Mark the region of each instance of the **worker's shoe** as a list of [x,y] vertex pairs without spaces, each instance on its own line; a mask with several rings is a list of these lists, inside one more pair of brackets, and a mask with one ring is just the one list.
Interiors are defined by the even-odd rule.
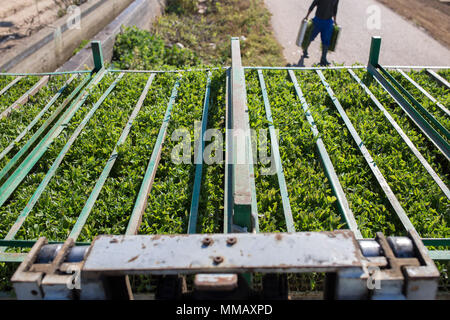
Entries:
[[304,49],[303,53],[303,57],[305,58],[309,58],[308,49]]
[[323,46],[322,51],[322,56],[319,64],[322,66],[327,66],[331,64],[327,61],[326,55],[327,57],[328,47],[330,46]]

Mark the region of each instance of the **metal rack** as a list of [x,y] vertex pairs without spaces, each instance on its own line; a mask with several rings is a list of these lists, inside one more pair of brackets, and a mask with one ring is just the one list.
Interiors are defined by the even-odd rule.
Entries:
[[[135,236],[138,231],[157,170],[177,94],[184,72],[208,72],[203,107],[201,137],[206,129],[211,88],[211,70],[135,71],[105,69],[99,42],[92,42],[95,70],[57,73],[37,74],[41,79],[1,115],[6,117],[13,109],[18,108],[47,83],[49,77],[64,74],[71,75],[65,87],[76,77],[83,77],[79,84],[0,172],[0,207],[4,205],[87,99],[91,89],[109,73],[119,74],[87,114],[67,142],[5,238],[0,241],[0,262],[22,262],[12,280],[19,298],[45,299],[74,298],[92,299],[119,298],[131,298],[126,275],[135,274],[171,275],[196,274],[196,286],[199,292],[227,296],[231,291],[238,296],[248,294],[249,290],[239,275],[255,272],[283,274],[289,272],[327,272],[327,298],[434,298],[439,274],[432,260],[450,260],[450,250],[427,250],[425,246],[450,246],[450,238],[421,238],[414,227],[328,83],[322,70],[335,69],[346,70],[361,87],[394,128],[449,200],[450,191],[407,135],[375,96],[353,70],[364,69],[384,88],[431,143],[449,160],[450,151],[448,130],[390,75],[387,69],[396,69],[413,85],[448,115],[448,109],[400,69],[423,68],[411,66],[381,66],[378,61],[381,39],[373,37],[368,66],[300,68],[242,67],[238,38],[231,38],[232,66],[222,69],[226,76],[226,129],[233,132],[226,135],[225,170],[224,234],[198,235],[196,229],[202,178],[202,162],[197,160],[187,235],[167,236]],[[51,242],[44,238],[33,240],[16,240],[15,237],[70,149],[96,111],[126,73],[149,73],[148,80],[108,161],[105,165],[66,242]],[[274,70],[286,70],[312,131],[319,156],[334,195],[337,199],[337,206],[350,231],[298,233],[295,228],[265,81],[262,70]],[[376,239],[363,239],[337,174],[294,72],[302,70],[315,71],[376,179],[407,233],[408,237],[386,237],[378,233]],[[99,236],[91,243],[76,242],[107,179],[118,156],[117,147],[126,140],[154,79],[162,72],[178,72],[165,113],[125,234],[121,236]],[[259,234],[255,179],[250,135],[240,136],[250,128],[246,95],[245,74],[246,70],[257,70],[264,103],[286,224],[288,233]],[[61,95],[64,87],[54,96],[24,131],[0,155],[0,160],[24,137]],[[366,287],[374,268],[381,268],[378,278],[384,288],[379,290]],[[433,71],[433,67],[427,67],[428,74],[445,87],[450,88],[448,82]],[[4,94],[26,74],[6,74],[16,76],[0,93]],[[79,271],[80,287],[67,286],[74,280],[73,270]],[[8,248],[31,248],[29,253],[8,253]],[[271,262],[263,258],[265,249],[275,253]],[[202,140],[199,155],[203,154],[204,144]],[[243,155],[244,164],[236,160]],[[280,290],[279,279],[274,286]],[[257,259],[246,259],[252,255]]]

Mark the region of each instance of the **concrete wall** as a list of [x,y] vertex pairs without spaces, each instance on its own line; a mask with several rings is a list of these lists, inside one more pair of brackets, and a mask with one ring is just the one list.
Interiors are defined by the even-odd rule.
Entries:
[[[161,13],[166,0],[92,0],[80,6],[79,25],[76,19],[68,19],[70,15],[57,20],[53,25],[46,27],[28,38],[8,52],[0,56],[0,70],[10,72],[51,72],[57,69],[73,56],[74,50],[79,47],[81,41],[94,39],[102,41],[104,49],[105,60],[111,57],[113,41],[111,35],[116,34],[120,31],[120,24],[136,25],[142,28],[149,28],[154,18]],[[75,67],[69,63],[68,67]],[[81,59],[81,63],[86,62]]]

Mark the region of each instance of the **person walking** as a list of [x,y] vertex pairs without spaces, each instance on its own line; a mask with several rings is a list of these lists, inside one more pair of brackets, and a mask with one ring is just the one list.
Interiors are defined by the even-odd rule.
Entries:
[[[322,54],[320,64],[324,66],[331,64],[327,60],[327,55],[328,49],[330,45],[334,27],[333,24],[337,24],[336,22],[336,18],[339,0],[314,0],[309,9],[305,19],[307,19],[316,6],[317,7],[315,15],[313,19],[313,29],[311,35],[310,42],[314,41],[318,34],[321,33],[322,49]],[[306,59],[308,56],[308,47],[304,49],[303,55]]]

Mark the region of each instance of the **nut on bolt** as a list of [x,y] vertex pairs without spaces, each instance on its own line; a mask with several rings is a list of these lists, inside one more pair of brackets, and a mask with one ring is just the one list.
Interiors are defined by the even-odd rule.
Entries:
[[221,256],[215,256],[213,259],[214,264],[219,264],[223,262],[224,260],[225,259]]
[[211,245],[213,241],[212,238],[208,237],[206,237],[202,240],[202,244],[206,246],[207,246]]
[[231,237],[227,239],[226,243],[231,246],[235,244],[237,241],[236,237]]

